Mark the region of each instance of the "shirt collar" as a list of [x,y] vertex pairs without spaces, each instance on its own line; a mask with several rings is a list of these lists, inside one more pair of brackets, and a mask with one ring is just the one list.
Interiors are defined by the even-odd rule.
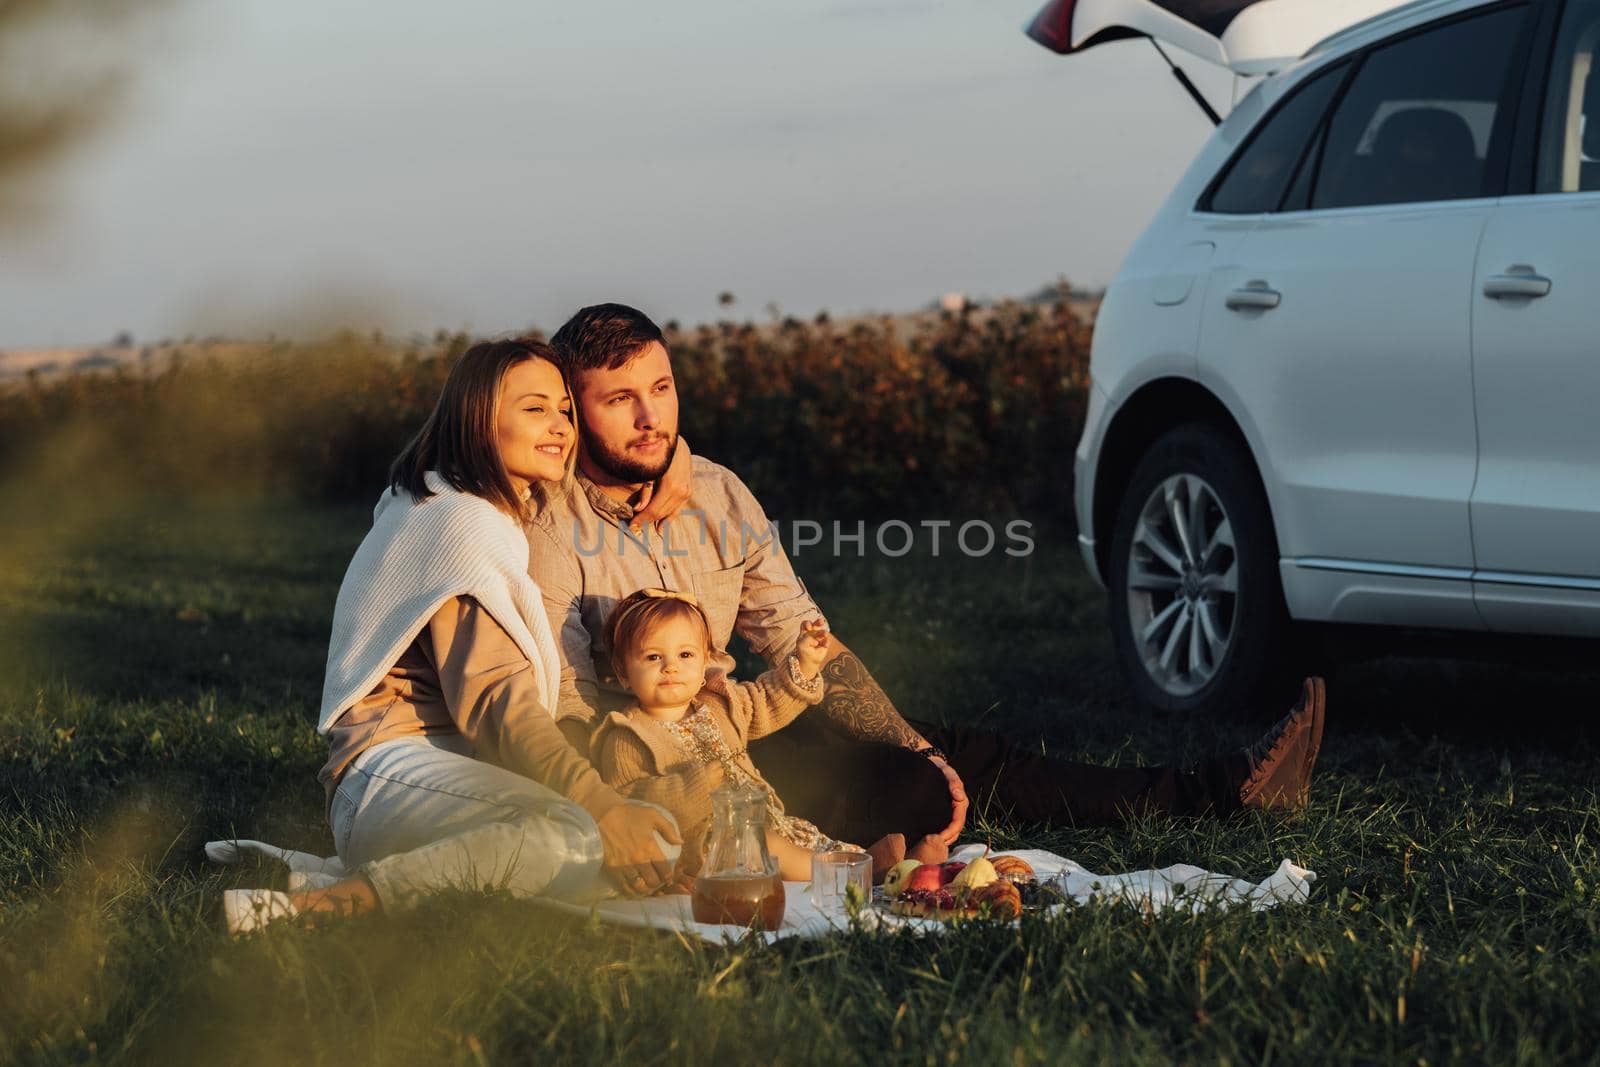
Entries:
[[600,514],[620,524],[630,523],[634,515],[634,507],[625,501],[618,501],[606,493],[586,475],[579,471],[577,475],[577,480],[594,509]]

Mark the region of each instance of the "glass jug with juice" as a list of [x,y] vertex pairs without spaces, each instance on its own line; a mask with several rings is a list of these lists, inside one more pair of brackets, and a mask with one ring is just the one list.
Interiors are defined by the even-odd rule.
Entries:
[[711,795],[712,815],[705,861],[691,893],[691,911],[696,922],[729,924],[775,930],[782,922],[786,902],[784,886],[777,864],[767,848],[765,835],[767,804],[765,793],[757,787],[723,786]]

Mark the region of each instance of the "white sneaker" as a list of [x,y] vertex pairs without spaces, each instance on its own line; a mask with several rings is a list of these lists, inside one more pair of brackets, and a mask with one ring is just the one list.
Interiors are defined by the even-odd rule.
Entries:
[[223,905],[226,923],[230,933],[237,936],[256,931],[274,920],[296,917],[299,911],[288,894],[268,889],[224,890]]

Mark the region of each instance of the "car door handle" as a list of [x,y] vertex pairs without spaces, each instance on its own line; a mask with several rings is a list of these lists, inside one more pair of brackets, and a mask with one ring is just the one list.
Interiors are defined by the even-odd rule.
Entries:
[[1503,274],[1492,275],[1484,279],[1483,290],[1485,296],[1498,299],[1513,298],[1539,298],[1548,294],[1553,287],[1550,279],[1538,274],[1530,267],[1518,265],[1510,268]]
[[1238,311],[1249,310],[1264,310],[1278,307],[1281,301],[1281,293],[1271,289],[1263,282],[1251,282],[1244,287],[1232,290],[1225,298],[1225,306],[1229,309]]

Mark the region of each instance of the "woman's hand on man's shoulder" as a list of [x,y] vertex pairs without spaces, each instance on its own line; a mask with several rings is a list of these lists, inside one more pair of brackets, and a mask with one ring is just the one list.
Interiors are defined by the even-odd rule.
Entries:
[[651,522],[660,526],[680,513],[687,504],[692,492],[692,457],[687,443],[680,436],[668,469],[659,480],[644,487],[631,524],[636,530]]

